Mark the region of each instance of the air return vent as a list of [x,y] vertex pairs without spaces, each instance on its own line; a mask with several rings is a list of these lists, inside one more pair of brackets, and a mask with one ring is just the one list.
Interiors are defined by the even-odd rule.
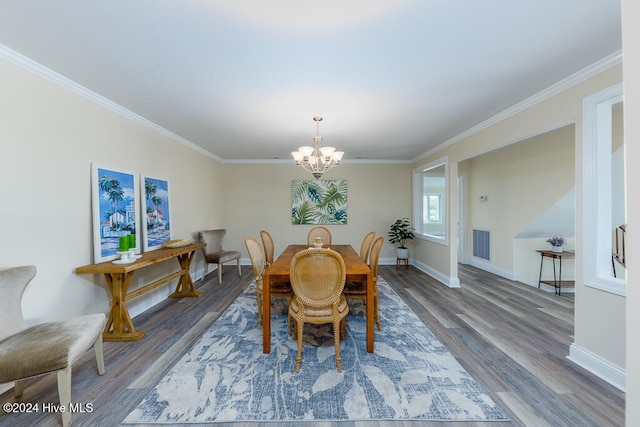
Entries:
[[487,260],[491,260],[490,254],[491,244],[490,242],[491,238],[490,231],[475,229],[473,229],[473,256],[481,258]]

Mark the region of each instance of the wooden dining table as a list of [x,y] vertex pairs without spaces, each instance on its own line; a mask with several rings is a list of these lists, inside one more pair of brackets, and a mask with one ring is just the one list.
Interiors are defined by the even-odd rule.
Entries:
[[[374,287],[372,271],[351,245],[333,245],[329,247],[341,255],[344,261],[346,269],[346,281],[367,282],[366,319],[366,344],[367,352],[372,353],[374,349]],[[273,263],[263,272],[263,353],[270,353],[271,325],[270,312],[271,308],[270,297],[270,282],[289,281],[291,261],[296,253],[309,248],[309,245],[302,245],[292,244],[287,247]]]

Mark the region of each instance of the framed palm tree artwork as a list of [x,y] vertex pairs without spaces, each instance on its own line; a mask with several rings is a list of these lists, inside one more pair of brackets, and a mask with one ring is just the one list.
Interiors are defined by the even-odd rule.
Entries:
[[347,224],[347,180],[292,180],[292,224]]
[[142,197],[142,216],[143,220],[142,227],[144,252],[162,247],[163,243],[171,240],[171,223],[169,197],[169,184],[167,180],[141,175],[141,182],[144,187],[144,197]]
[[138,186],[137,174],[125,171],[105,167],[92,163],[92,207],[94,243],[93,254],[95,263],[116,259],[124,252],[140,253],[139,225],[140,209],[138,198],[139,193]]

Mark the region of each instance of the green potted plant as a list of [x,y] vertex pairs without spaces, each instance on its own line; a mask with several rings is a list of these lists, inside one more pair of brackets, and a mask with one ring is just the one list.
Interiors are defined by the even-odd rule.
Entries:
[[388,234],[390,243],[397,245],[397,258],[402,259],[408,259],[408,249],[405,245],[406,240],[412,240],[415,236],[409,220],[408,218],[401,218],[392,223]]

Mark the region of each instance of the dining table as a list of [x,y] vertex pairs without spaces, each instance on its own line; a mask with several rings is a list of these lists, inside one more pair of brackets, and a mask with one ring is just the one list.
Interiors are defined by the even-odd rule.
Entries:
[[[367,295],[366,300],[366,348],[369,353],[374,353],[374,291],[373,272],[351,245],[343,244],[341,245],[331,245],[330,249],[334,250],[342,256],[345,264],[347,282],[366,282]],[[270,353],[271,324],[270,282],[289,281],[291,262],[296,253],[309,248],[309,245],[301,244],[292,244],[287,246],[274,262],[263,271],[263,320],[262,324],[263,332],[263,354]]]

